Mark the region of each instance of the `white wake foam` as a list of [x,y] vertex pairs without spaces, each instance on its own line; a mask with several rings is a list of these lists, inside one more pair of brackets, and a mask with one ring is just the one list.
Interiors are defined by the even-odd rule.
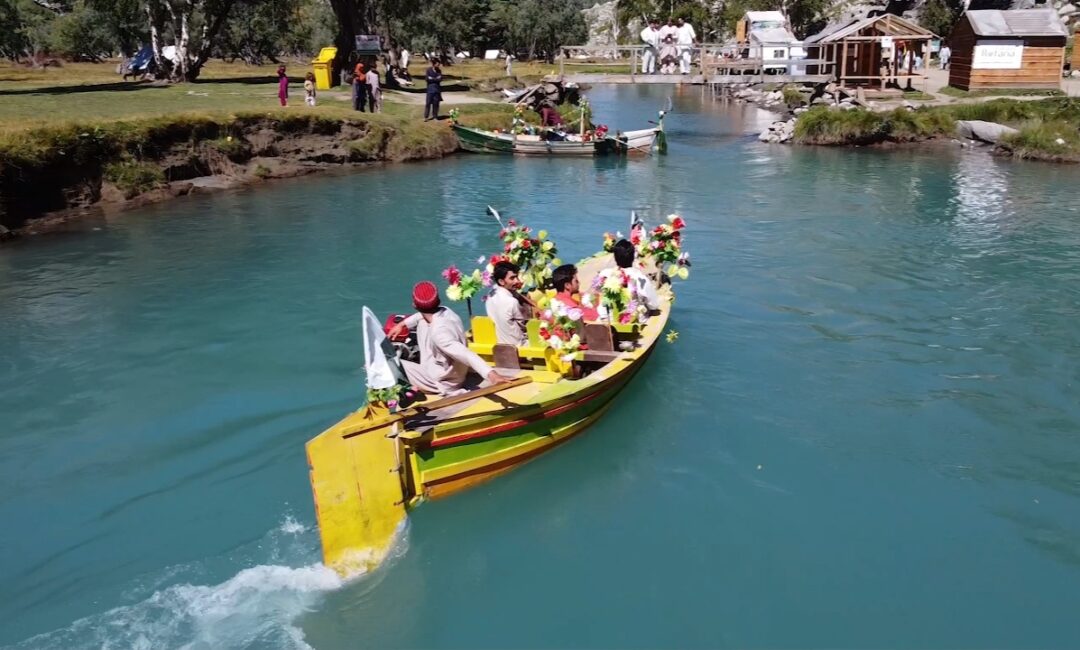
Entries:
[[[296,622],[301,615],[316,608],[324,595],[342,587],[347,581],[321,563],[295,567],[274,564],[259,564],[242,570],[224,582],[214,585],[175,584],[155,591],[142,601],[78,620],[64,628],[24,640],[17,648],[69,650],[83,648],[158,650],[168,648],[198,650],[214,648],[268,648],[302,649],[310,648]],[[291,517],[286,517],[282,524],[270,532],[256,547],[278,559],[283,535],[298,536],[310,530]],[[400,557],[407,547],[404,527],[389,560]],[[355,574],[348,581],[361,577]]]

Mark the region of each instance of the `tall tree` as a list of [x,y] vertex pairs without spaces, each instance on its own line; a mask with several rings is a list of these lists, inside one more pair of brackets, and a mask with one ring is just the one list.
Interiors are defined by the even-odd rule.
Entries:
[[922,26],[940,36],[944,38],[948,38],[964,10],[963,0],[928,0],[921,9],[919,15],[919,21]]
[[498,36],[508,50],[524,50],[530,59],[540,55],[549,60],[554,58],[557,48],[562,45],[583,43],[588,36],[580,0],[570,0],[559,4],[538,0],[493,0],[488,20],[493,33]]
[[[349,60],[349,56],[355,49],[355,36],[374,33],[374,29],[377,24],[376,0],[329,0],[338,24],[338,32],[336,42],[338,54],[335,66],[338,70],[346,66]],[[394,0],[386,0],[392,3]]]
[[[192,81],[197,78],[211,54],[216,40],[237,0],[143,0],[143,7],[149,27],[150,38],[159,75],[175,81]],[[170,46],[175,48],[175,56],[165,57],[164,49]]]

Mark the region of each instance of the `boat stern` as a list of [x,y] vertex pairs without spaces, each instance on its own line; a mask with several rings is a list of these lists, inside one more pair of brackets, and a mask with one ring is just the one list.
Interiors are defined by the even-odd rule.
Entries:
[[306,446],[309,471],[325,564],[344,576],[370,570],[379,565],[388,554],[406,517],[402,461],[403,451],[392,424],[371,428],[372,424],[387,418],[384,410],[364,407],[309,441]]

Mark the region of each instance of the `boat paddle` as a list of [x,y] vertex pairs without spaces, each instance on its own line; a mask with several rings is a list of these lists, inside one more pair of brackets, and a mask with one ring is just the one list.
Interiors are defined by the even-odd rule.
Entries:
[[351,430],[342,434],[342,439],[348,439],[375,429],[381,428],[391,424],[429,413],[435,410],[459,404],[495,394],[508,389],[527,384],[534,380],[529,376],[523,376],[510,380],[509,382],[490,386],[430,402],[420,403],[392,414],[377,419],[360,428]]

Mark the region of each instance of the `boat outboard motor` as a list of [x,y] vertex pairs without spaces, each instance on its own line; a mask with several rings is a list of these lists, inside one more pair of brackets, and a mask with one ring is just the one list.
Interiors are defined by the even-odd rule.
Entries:
[[391,314],[387,319],[384,325],[384,331],[395,351],[396,357],[400,360],[407,360],[419,363],[420,357],[417,336],[414,331],[408,331],[394,336],[390,336],[390,332],[393,327],[405,319],[406,315],[396,314]]

